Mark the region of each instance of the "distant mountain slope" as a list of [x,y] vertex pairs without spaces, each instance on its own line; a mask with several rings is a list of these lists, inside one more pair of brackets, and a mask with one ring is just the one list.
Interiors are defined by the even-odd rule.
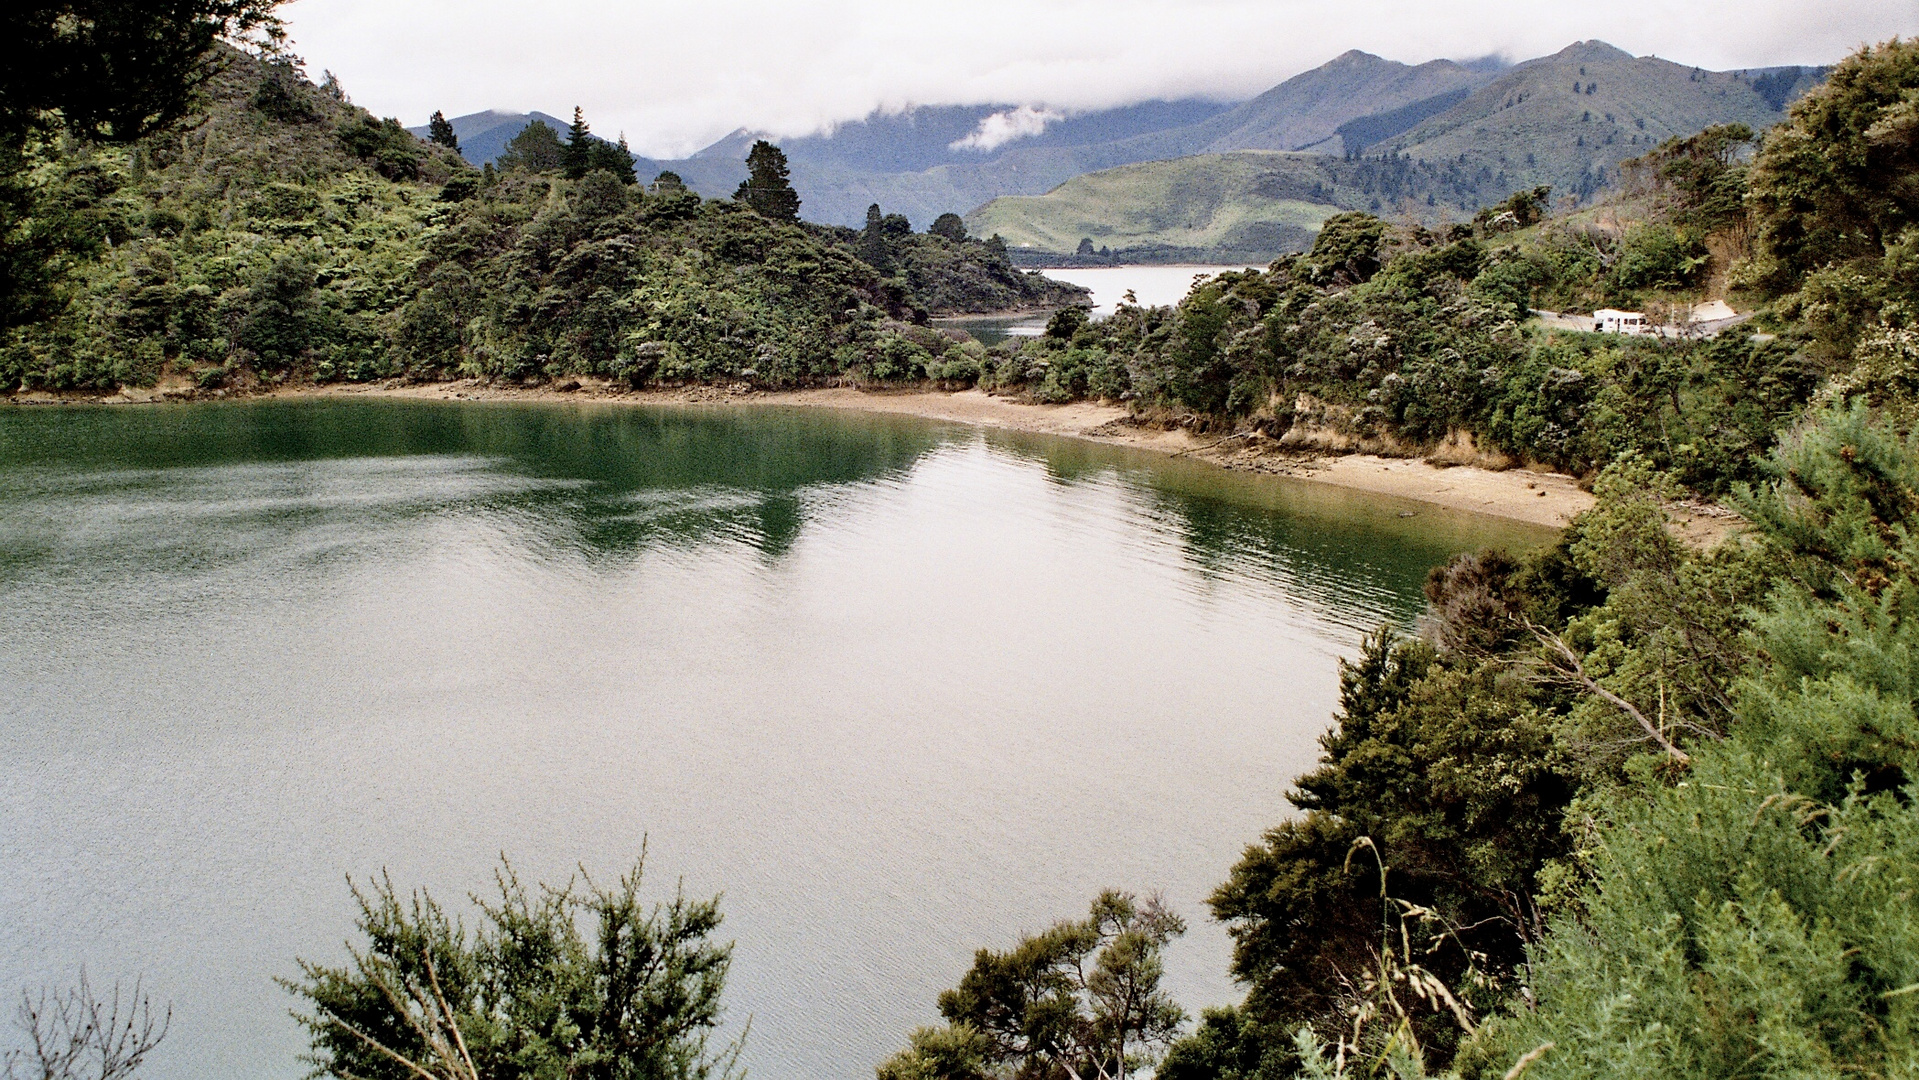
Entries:
[[1578,42],[1554,55],[1515,66],[1453,106],[1368,151],[1400,153],[1428,161],[1457,160],[1503,179],[1499,184],[1512,189],[1551,183],[1561,193],[1589,196],[1606,183],[1619,161],[1642,154],[1669,137],[1690,135],[1714,124],[1743,122],[1760,131],[1784,118],[1782,106],[1804,86],[1773,87],[1772,99],[1755,87],[1756,77],[1736,72],[1709,72],[1649,57],[1636,58],[1601,41]]
[[[792,162],[819,165],[833,164],[847,170],[871,172],[919,172],[943,166],[977,165],[992,160],[1008,145],[1022,150],[1085,146],[1193,125],[1231,109],[1233,104],[1197,99],[1158,100],[1071,116],[1012,105],[918,107],[895,113],[876,112],[863,119],[839,125],[828,134],[778,141]],[[741,129],[692,156],[697,158],[720,157],[742,160],[757,135]],[[998,138],[980,138],[985,124]]]
[[[1039,133],[1016,138],[984,150],[954,145],[980,132],[983,122],[1018,111],[1013,106],[923,107],[896,114],[877,113],[824,135],[778,141],[787,155],[805,219],[858,227],[873,202],[925,226],[942,212],[964,212],[1003,194],[1037,194],[1081,173],[1142,159],[1139,152],[1114,154],[1110,149],[1142,135],[1183,128],[1231,109],[1232,105],[1196,99],[1149,102],[1049,121]],[[694,189],[710,197],[729,194],[745,176],[744,157],[757,135],[741,130],[683,160],[641,162],[641,170],[667,168],[679,173]]]
[[[539,119],[562,133],[569,127],[569,122],[541,112],[511,113],[490,110],[453,118],[449,121],[454,130],[462,157],[475,166],[495,160],[504,150],[507,143],[533,120]],[[428,137],[428,126],[423,125],[406,129],[420,138]]]
[[[1494,75],[1442,59],[1413,67],[1354,50],[1287,81],[1248,102],[1232,107],[1214,106],[1210,114],[1180,125],[1170,122],[1200,112],[1203,102],[1158,102],[1100,113],[1050,126],[1042,136],[1018,140],[988,161],[959,159],[916,172],[861,172],[842,156],[831,168],[824,153],[788,145],[805,217],[857,226],[871,201],[922,222],[948,210],[963,213],[1001,195],[1040,195],[1070,178],[1099,170],[1146,161],[1242,150],[1293,150],[1308,146],[1337,154],[1339,125],[1356,118],[1411,106],[1448,94],[1462,96]],[[1421,111],[1387,133],[1395,134],[1430,114]]]
[[1325,155],[1267,151],[1243,151],[1127,165],[1075,177],[1045,195],[1001,197],[976,211],[966,219],[970,234],[1001,234],[1012,251],[1071,253],[1086,238],[1096,248],[1110,248],[1132,259],[1266,260],[1309,246],[1323,219],[1341,209],[1363,208],[1365,195],[1356,188],[1341,195],[1340,160]]
[[1409,66],[1354,49],[1317,68],[1293,77],[1229,112],[1168,136],[1168,148],[1179,142],[1179,154],[1223,153],[1241,150],[1315,150],[1328,153],[1341,153],[1336,137],[1341,125],[1362,117],[1388,113],[1451,94],[1462,94],[1491,80],[1493,75],[1445,59]]
[[[1313,225],[1336,209],[1356,209],[1432,223],[1459,220],[1522,189],[1550,183],[1558,193],[1587,198],[1614,179],[1620,161],[1644,154],[1670,137],[1690,135],[1717,123],[1742,122],[1760,131],[1784,119],[1783,108],[1823,78],[1824,68],[1786,68],[1714,73],[1651,58],[1638,58],[1593,40],[1507,70],[1476,87],[1462,87],[1340,123],[1330,144],[1360,157],[1320,157],[1325,189],[1307,200],[1318,205]],[[1216,242],[1235,252],[1248,243],[1246,226],[1296,223],[1308,215],[1287,202],[1300,196],[1275,197],[1251,179],[1251,163],[1232,153],[1155,161],[1083,175],[1040,197],[1000,198],[968,215],[969,229],[984,236],[999,231],[1018,251],[1071,253],[1081,237],[1116,248],[1193,247]],[[1390,74],[1387,62],[1347,53],[1350,68]],[[1194,199],[1206,225],[1179,224],[1183,200]],[[1245,106],[1199,125],[1220,125],[1249,111]],[[1199,182],[1208,168],[1222,171],[1216,182]]]
[[[1345,122],[1336,129],[1338,149],[1345,154],[1363,154],[1367,148],[1401,133],[1429,118],[1451,109],[1469,96],[1472,87],[1461,87],[1395,109],[1356,118]],[[1334,152],[1329,148],[1323,152]]]

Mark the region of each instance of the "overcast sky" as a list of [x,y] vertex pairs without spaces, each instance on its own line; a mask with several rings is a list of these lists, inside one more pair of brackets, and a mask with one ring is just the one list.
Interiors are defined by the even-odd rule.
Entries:
[[1866,42],[1919,33],[1919,0],[967,0],[640,0],[298,0],[286,9],[296,46],[314,76],[332,69],[358,104],[416,125],[436,108],[450,116],[491,108],[567,115],[580,104],[597,134],[625,133],[636,151],[654,156],[684,155],[741,126],[783,135],[805,134],[883,108],[922,104],[1008,103],[1070,112],[1179,95],[1242,99],[1354,47],[1407,63],[1498,54],[1517,60],[1551,53],[1575,40],[1598,38],[1630,51],[1715,69],[1830,62]]

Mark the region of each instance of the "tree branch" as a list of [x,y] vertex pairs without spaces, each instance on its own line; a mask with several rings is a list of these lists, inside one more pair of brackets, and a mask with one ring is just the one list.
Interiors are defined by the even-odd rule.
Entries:
[[1690,765],[1690,756],[1671,742],[1660,728],[1651,721],[1631,702],[1605,687],[1587,673],[1577,652],[1559,636],[1526,619],[1525,625],[1538,641],[1565,663],[1558,670],[1575,681],[1590,693],[1614,706],[1631,718],[1675,761],[1682,765]]

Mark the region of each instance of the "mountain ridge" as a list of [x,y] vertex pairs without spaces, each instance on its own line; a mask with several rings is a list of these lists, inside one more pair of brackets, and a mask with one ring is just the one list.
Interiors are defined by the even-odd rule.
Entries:
[[[1670,138],[1689,136],[1713,124],[1742,123],[1758,132],[1786,118],[1785,107],[1823,77],[1824,68],[1783,68],[1712,72],[1650,57],[1636,57],[1603,41],[1589,40],[1507,68],[1462,95],[1459,90],[1341,124],[1342,157],[1323,156],[1325,180],[1312,202],[1320,219],[1337,210],[1354,209],[1436,225],[1462,220],[1517,191],[1544,185],[1576,200],[1588,199],[1612,182],[1621,161],[1645,154]],[[1270,191],[1277,167],[1229,160],[1217,155],[1225,192],[1206,204],[1206,223],[1181,222],[1172,200],[1187,198],[1194,187],[1193,158],[1162,160],[1082,175],[1042,195],[997,199],[967,214],[969,229],[1001,233],[1029,265],[1076,250],[1078,238],[1136,253],[1182,247],[1181,259],[1208,258],[1193,245],[1212,239],[1217,257],[1243,258],[1250,238],[1288,239],[1295,249],[1305,243],[1292,229],[1310,216],[1294,191],[1282,196]]]
[[1585,199],[1598,190],[1621,160],[1640,155],[1669,138],[1688,136],[1714,124],[1741,122],[1759,131],[1783,119],[1785,114],[1737,72],[1713,72],[1651,57],[1636,57],[1600,40],[1576,42],[1556,53],[1515,65],[1452,107],[1379,144],[1378,149],[1424,160],[1462,159],[1505,176],[1511,189],[1547,184]]
[[[1546,184],[1583,198],[1604,186],[1618,162],[1675,135],[1689,135],[1712,123],[1743,122],[1757,128],[1769,127],[1824,69],[1779,67],[1717,73],[1632,54],[1593,38],[1524,62],[1431,60],[1414,66],[1353,49],[1236,105],[1199,98],[1151,101],[1071,116],[1005,103],[876,111],[820,135],[782,140],[805,219],[858,228],[872,203],[923,225],[944,212],[975,213],[997,198],[1042,196],[1076,177],[1144,162],[1253,151],[1310,152],[1334,156],[1409,156],[1450,171],[1374,192],[1384,206],[1416,189],[1442,218],[1449,200],[1464,214],[1522,187]],[[727,197],[745,177],[745,152],[760,135],[742,127],[683,159],[635,158],[643,178],[670,169],[705,197]],[[464,154],[475,163],[490,159],[532,115],[565,126],[547,115],[488,112],[455,119]],[[995,124],[1011,136],[1003,142],[976,138]]]
[[[498,110],[486,110],[449,119],[459,145],[459,151],[463,158],[476,166],[493,161],[504,151],[507,143],[532,121],[537,119],[560,132],[567,130],[569,122],[542,112],[511,113]],[[424,139],[430,131],[426,125],[406,128],[410,132]]]

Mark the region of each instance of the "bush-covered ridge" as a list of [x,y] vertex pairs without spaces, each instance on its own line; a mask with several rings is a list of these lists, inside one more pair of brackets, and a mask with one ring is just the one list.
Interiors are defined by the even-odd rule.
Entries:
[[152,384],[168,371],[205,386],[307,379],[602,376],[632,383],[729,379],[779,387],[821,380],[894,381],[974,368],[980,348],[924,326],[929,314],[1082,302],[1085,292],[1014,270],[1000,245],[952,233],[888,235],[877,250],[853,233],[771,219],[738,202],[701,200],[668,175],[643,188],[607,171],[568,166],[569,143],[553,140],[551,161],[529,150],[527,167],[474,173],[450,149],[428,143],[349,104],[337,85],[313,86],[291,68],[227,51],[191,126],[153,136],[126,150],[44,142],[34,149],[35,224],[82,236],[81,259],[69,267],[51,314],[10,332],[0,353],[0,385],[29,389],[93,389]]
[[[1201,284],[1175,309],[1130,307],[1099,323],[1062,321],[986,372],[987,384],[1046,401],[1088,396],[1130,400],[1141,413],[1213,429],[1238,427],[1294,443],[1416,452],[1469,439],[1480,452],[1588,475],[1624,453],[1640,453],[1699,492],[1720,493],[1746,478],[1815,391],[1904,409],[1919,357],[1919,227],[1910,181],[1916,162],[1904,117],[1915,76],[1915,46],[1895,41],[1848,60],[1761,139],[1741,124],[1670,140],[1628,165],[1629,189],[1601,208],[1548,217],[1548,188],[1520,193],[1464,224],[1437,231],[1351,212],[1329,217],[1310,251],[1278,260],[1265,270],[1223,274]],[[1659,320],[1685,314],[1697,300],[1727,293],[1762,316],[1750,326],[1712,338],[1595,335],[1557,330],[1529,320],[1532,309],[1640,308]]]

